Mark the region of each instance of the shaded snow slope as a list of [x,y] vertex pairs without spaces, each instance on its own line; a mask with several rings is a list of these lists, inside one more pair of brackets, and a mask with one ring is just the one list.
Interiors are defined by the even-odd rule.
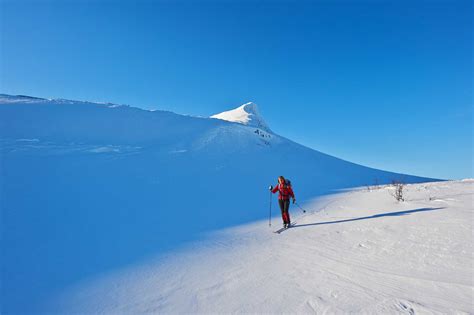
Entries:
[[222,120],[239,123],[247,126],[259,128],[264,130],[268,132],[272,132],[268,126],[263,118],[260,114],[257,105],[254,103],[250,102],[232,110],[227,111],[211,116],[211,118],[221,119]]
[[292,180],[297,197],[300,201],[338,189],[401,180],[408,182],[424,182],[430,179],[382,171],[347,162],[300,145],[264,129],[217,119],[189,117],[163,111],[149,111],[127,106],[0,95],[1,195],[0,205],[2,214],[2,313],[36,312],[37,304],[64,287],[88,277],[129,265],[155,255],[172,251],[177,247],[199,238],[201,233],[259,220],[268,216],[268,184],[274,184],[278,175],[285,175]]
[[209,234],[208,239],[159,260],[154,260],[78,284],[50,303],[50,310],[87,313],[162,313],[171,314],[210,313],[267,313],[271,314],[290,313],[342,314],[353,313],[376,314],[449,314],[474,312],[473,295],[473,209],[474,180],[463,181],[408,185],[405,189],[405,202],[397,203],[392,195],[394,189],[389,186],[374,187],[371,191],[363,189],[317,199],[304,205],[310,211],[303,215],[295,206],[291,210],[296,226],[280,234],[271,233],[280,225],[277,218],[273,220],[275,227],[269,228],[265,220]]

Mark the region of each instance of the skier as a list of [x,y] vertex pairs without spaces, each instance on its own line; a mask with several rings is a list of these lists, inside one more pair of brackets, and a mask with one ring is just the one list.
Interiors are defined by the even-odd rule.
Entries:
[[279,196],[278,199],[283,221],[284,228],[290,227],[291,223],[289,214],[290,196],[292,197],[294,204],[296,201],[295,196],[293,191],[291,187],[291,183],[282,176],[278,176],[278,185],[274,187],[270,186],[269,190],[273,193],[279,192]]

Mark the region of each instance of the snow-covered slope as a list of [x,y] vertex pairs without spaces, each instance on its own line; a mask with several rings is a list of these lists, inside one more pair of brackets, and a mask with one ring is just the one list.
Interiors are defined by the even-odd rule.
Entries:
[[265,220],[225,230],[209,235],[207,239],[157,261],[151,260],[141,265],[121,270],[90,281],[83,282],[65,292],[58,300],[50,301],[51,311],[111,314],[121,313],[200,314],[256,313],[339,314],[357,313],[370,314],[457,314],[474,312],[473,251],[473,209],[474,179],[464,181],[409,185],[405,187],[405,202],[396,202],[392,195],[394,187],[382,186],[356,190],[315,200],[304,206],[310,211],[303,215],[296,209],[292,210],[296,226],[280,234],[274,234]]
[[39,303],[63,288],[86,278],[136,263],[148,257],[173,251],[179,246],[198,239],[202,233],[251,222],[268,216],[269,198],[267,188],[269,184],[274,184],[278,175],[285,175],[292,180],[297,197],[301,201],[339,189],[400,180],[407,182],[424,182],[430,179],[387,172],[354,164],[305,147],[273,133],[269,129],[217,119],[191,117],[163,111],[151,111],[120,105],[0,95],[1,194],[2,230],[2,311],[6,313],[35,312]]
[[214,118],[232,122],[240,123],[247,126],[259,128],[268,132],[272,132],[268,126],[263,118],[260,114],[257,105],[254,103],[250,102],[232,110],[227,111],[211,116],[211,118]]

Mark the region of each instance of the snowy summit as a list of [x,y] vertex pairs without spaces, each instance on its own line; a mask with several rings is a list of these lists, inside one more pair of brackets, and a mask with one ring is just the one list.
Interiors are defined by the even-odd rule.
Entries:
[[237,108],[217,114],[211,116],[211,118],[214,118],[238,123],[243,124],[248,126],[257,127],[266,131],[271,132],[270,128],[268,126],[259,112],[256,103],[249,102],[244,104]]

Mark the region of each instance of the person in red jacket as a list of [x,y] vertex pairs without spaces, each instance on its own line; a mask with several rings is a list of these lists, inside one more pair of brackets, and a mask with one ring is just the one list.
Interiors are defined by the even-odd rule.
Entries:
[[281,211],[283,222],[284,227],[287,228],[291,225],[290,217],[289,213],[290,197],[293,199],[293,203],[297,202],[296,201],[295,196],[290,184],[287,182],[283,176],[278,176],[278,185],[274,187],[270,186],[271,193],[279,192],[279,196],[278,198],[279,204]]

